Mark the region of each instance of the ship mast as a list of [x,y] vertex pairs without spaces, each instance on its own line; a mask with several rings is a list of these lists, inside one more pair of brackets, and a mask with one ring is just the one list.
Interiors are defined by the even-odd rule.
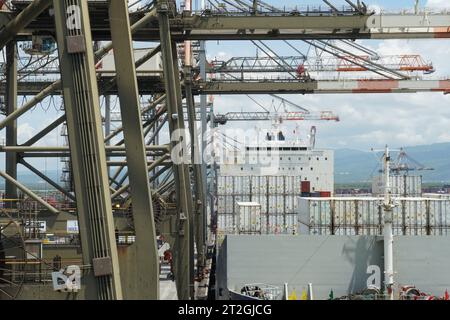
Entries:
[[393,300],[394,271],[393,268],[393,236],[392,227],[393,217],[392,213],[395,206],[392,201],[390,185],[390,160],[389,147],[385,146],[384,167],[385,182],[384,199],[383,207],[384,215],[384,260],[385,288],[388,295],[388,300]]

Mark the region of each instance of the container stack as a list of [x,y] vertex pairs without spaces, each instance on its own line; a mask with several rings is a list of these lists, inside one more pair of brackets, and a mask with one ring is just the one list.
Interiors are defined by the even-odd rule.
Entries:
[[[317,235],[382,235],[384,222],[381,205],[383,200],[379,198],[299,198],[299,233]],[[393,211],[393,232],[395,236],[408,235],[424,236],[428,235],[443,236],[450,235],[450,200],[423,198],[402,197],[395,199],[396,206]]]
[[238,202],[237,205],[239,209],[239,212],[237,224],[238,234],[261,234],[261,205],[257,203],[253,202]]
[[302,182],[300,176],[220,176],[218,179],[218,232],[226,234],[237,234],[239,209],[239,202],[252,202],[261,205],[261,233],[266,234],[295,234],[298,228],[297,209],[298,204],[297,199],[302,192]]

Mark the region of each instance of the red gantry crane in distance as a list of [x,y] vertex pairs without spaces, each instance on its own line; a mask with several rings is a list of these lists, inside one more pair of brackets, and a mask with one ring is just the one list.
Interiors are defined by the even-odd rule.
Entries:
[[[370,62],[375,61],[369,56],[349,56],[344,57],[324,56],[305,59],[303,56],[256,57],[236,57],[232,58],[227,61],[221,61],[215,60],[210,62],[208,71],[211,75],[223,73],[229,74],[238,73],[242,74],[247,73],[295,73],[298,77],[302,77],[308,72],[372,72]],[[378,57],[376,63],[390,70],[406,72],[422,72],[427,75],[436,71],[432,63],[426,62],[422,56],[417,54],[406,54],[404,55],[393,55]]]
[[[274,112],[269,111],[260,103],[250,96],[247,97],[266,111],[244,112],[229,112],[225,114],[215,114],[215,123],[218,124],[224,125],[229,121],[267,121],[271,120],[276,123],[280,124],[284,121],[333,121],[337,122],[341,119],[331,111],[323,111],[311,113],[310,111],[299,105],[277,95],[270,95],[281,102],[280,106],[277,108],[273,105]],[[287,111],[287,104],[301,110],[299,111]],[[278,112],[281,107],[285,108],[283,112]]]

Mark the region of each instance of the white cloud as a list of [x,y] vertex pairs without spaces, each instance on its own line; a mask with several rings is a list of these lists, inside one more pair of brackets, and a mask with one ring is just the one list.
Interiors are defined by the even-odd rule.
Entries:
[[445,9],[449,8],[450,10],[450,2],[447,0],[428,0],[426,4],[426,7],[435,8],[440,8]]
[[18,138],[19,141],[22,141],[30,139],[34,134],[37,131],[28,123],[24,123],[19,125],[17,130]]

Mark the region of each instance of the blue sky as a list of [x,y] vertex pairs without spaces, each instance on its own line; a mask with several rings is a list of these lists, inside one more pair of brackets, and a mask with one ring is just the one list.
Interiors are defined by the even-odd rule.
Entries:
[[[312,124],[318,127],[317,146],[329,148],[351,148],[363,150],[381,147],[387,143],[395,147],[444,142],[450,142],[450,98],[439,94],[370,95],[290,95],[285,97],[313,111],[332,110],[341,117],[341,123],[300,123],[306,133]],[[437,72],[434,76],[444,77],[450,75],[450,68],[447,57],[450,56],[450,40],[392,40],[388,41],[366,41],[360,42],[383,54],[418,53],[434,63]],[[57,110],[60,104],[59,99],[47,99],[33,110],[18,120],[20,144],[58,117],[62,113]],[[256,52],[255,47],[248,41],[218,42],[214,41],[207,44],[208,58],[228,58],[234,56],[253,56]],[[260,110],[250,99],[240,96],[215,96],[216,112],[223,113],[229,111],[252,110]],[[390,1],[384,0],[366,0],[366,4],[390,11],[413,8],[415,0]],[[276,1],[266,0],[266,2],[279,6],[280,2],[287,7],[324,4],[320,0],[298,1]],[[42,143],[48,145],[61,145],[60,127],[49,135]],[[32,160],[37,166],[57,169],[61,167],[58,160]],[[450,7],[450,0],[430,0],[420,2],[422,6],[426,5],[441,8]],[[293,53],[288,47],[275,42],[268,42],[281,54]],[[272,99],[265,96],[255,96],[260,102],[270,107]],[[269,127],[270,123],[251,123],[252,126]],[[340,0],[333,0],[332,3],[338,6],[346,3]],[[285,130],[290,131],[295,125],[289,124]],[[293,42],[301,48],[303,47],[299,42]],[[19,106],[24,102],[19,98]],[[0,135],[0,140],[4,135],[4,130]],[[114,104],[117,111],[119,105]],[[4,166],[1,161],[0,168]],[[228,126],[232,128],[236,124]]]

